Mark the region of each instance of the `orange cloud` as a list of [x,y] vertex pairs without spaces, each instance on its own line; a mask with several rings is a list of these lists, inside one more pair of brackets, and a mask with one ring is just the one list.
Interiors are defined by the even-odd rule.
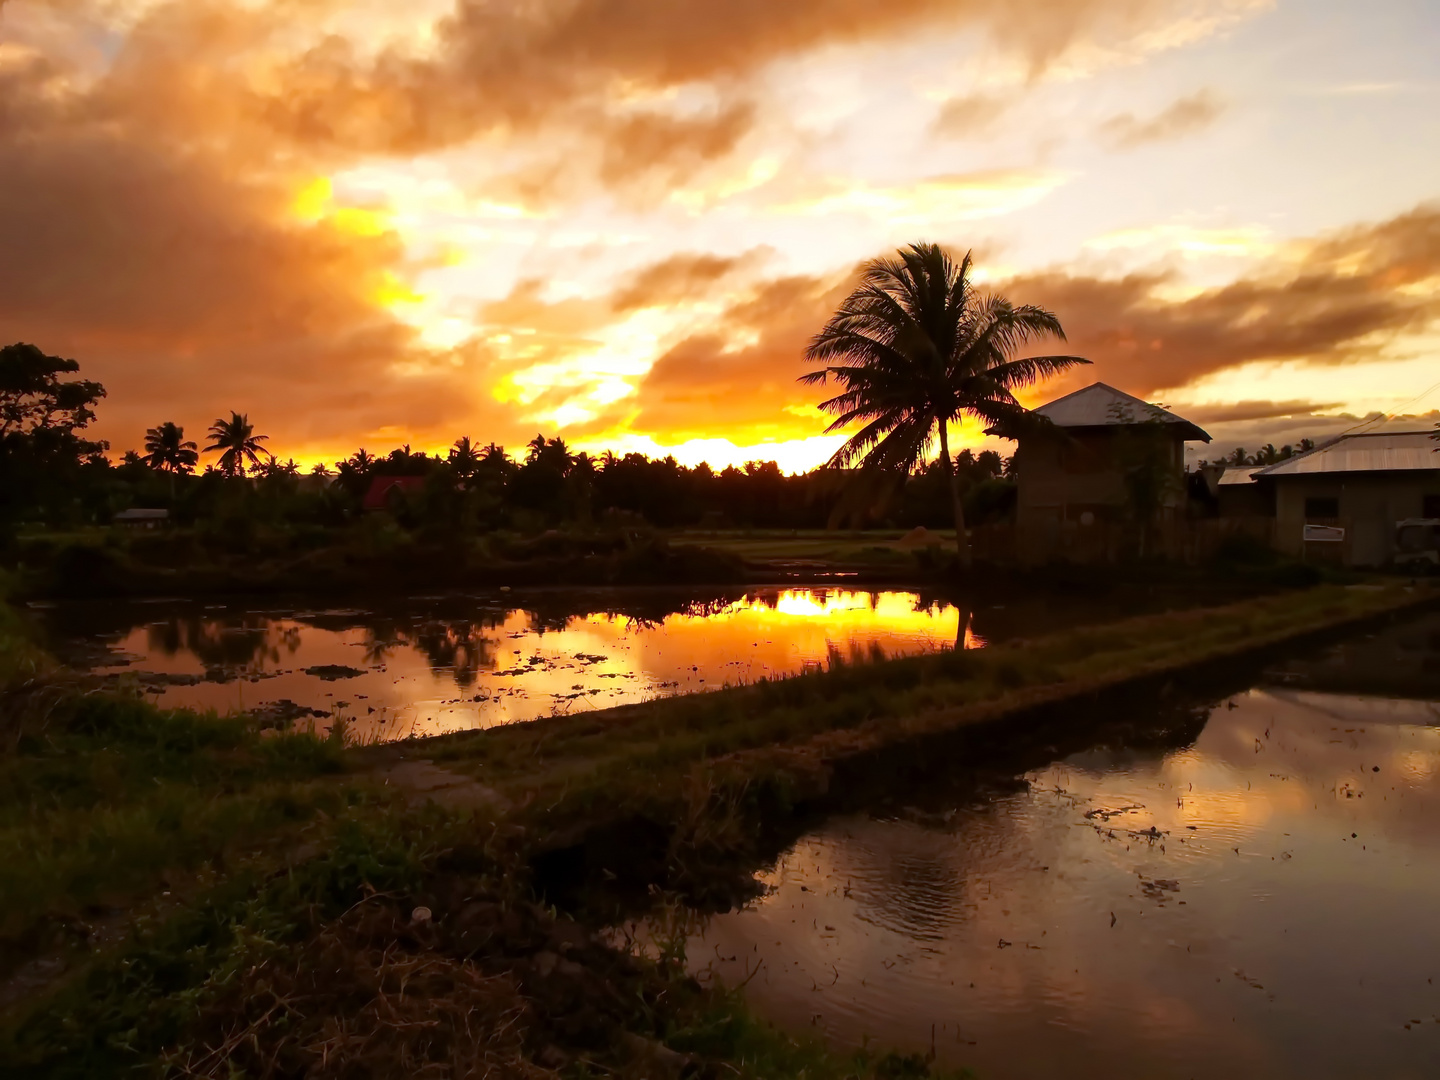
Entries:
[[[866,45],[924,32],[979,28],[1038,72],[1082,41],[1125,42],[1153,37],[1172,25],[1208,25],[1261,5],[1264,0],[1020,0],[1002,8],[976,0],[794,0],[778,4],[768,0],[545,0],[521,5],[459,0],[417,49],[411,42],[374,49],[335,34],[272,68],[268,82],[255,85],[258,116],[297,144],[355,153],[413,154],[496,134],[563,134],[570,143],[565,159],[527,173],[520,186],[539,192],[577,183],[576,162],[595,157],[602,182],[623,188],[643,176],[676,178],[732,151],[758,115],[748,81],[768,65],[832,47]],[[676,104],[676,95],[698,88],[713,97],[714,107],[696,112]]]
[[[1097,366],[1042,391],[1047,398],[1097,376],[1140,394],[1183,385],[1206,374],[1259,360],[1291,359],[1338,364],[1372,355],[1377,340],[1420,329],[1440,318],[1440,290],[1421,286],[1440,277],[1440,207],[1428,206],[1376,225],[1358,227],[1311,242],[1296,261],[1268,263],[1254,276],[1177,301],[1162,297],[1171,274],[1161,271],[1108,278],[1061,270],[1024,274],[994,283],[994,289],[1017,302],[1038,304],[1058,313],[1068,333],[1067,351],[1090,357]],[[826,420],[813,408],[818,396],[793,381],[804,371],[803,350],[845,291],[848,279],[840,273],[825,277],[788,277],[766,283],[663,353],[638,387],[631,428],[667,443],[724,431],[740,441],[819,434]],[[1251,402],[1204,414],[1217,423],[1292,418],[1302,427],[1307,416],[1335,405],[1298,402]]]
[[625,312],[635,309],[704,298],[723,280],[735,272],[757,262],[765,253],[761,248],[738,257],[719,256],[702,253],[679,253],[642,268],[613,292],[609,300],[616,311]]
[[0,322],[8,337],[82,360],[85,372],[112,388],[100,426],[120,446],[133,445],[143,428],[169,418],[199,426],[231,407],[248,413],[272,435],[272,446],[348,441],[390,424],[421,432],[457,425],[475,412],[475,383],[489,370],[490,356],[475,346],[439,353],[417,346],[414,330],[387,311],[387,302],[408,294],[409,269],[399,237],[386,229],[356,229],[327,218],[305,221],[295,213],[296,184],[281,174],[251,171],[222,147],[206,146],[203,127],[188,141],[179,140],[174,122],[162,128],[104,113],[105,100],[75,89],[53,64],[36,59],[0,69],[0,250]]
[[1200,131],[1212,125],[1226,110],[1226,103],[1211,91],[1207,89],[1177,100],[1156,115],[1147,119],[1139,119],[1132,113],[1119,114],[1101,124],[1099,130],[1103,139],[1116,149],[1127,150],[1151,143],[1173,139]]
[[749,297],[728,306],[715,325],[684,338],[656,360],[637,390],[638,411],[631,426],[664,442],[678,442],[723,432],[739,443],[752,442],[765,438],[792,438],[818,434],[826,425],[814,410],[815,393],[795,381],[806,370],[802,358],[805,347],[845,293],[849,278],[830,279],[796,276],[767,282]]
[[[342,449],[377,436],[439,446],[461,432],[504,442],[533,434],[535,423],[674,442],[720,436],[743,442],[811,437],[824,428],[811,393],[795,383],[805,345],[843,294],[848,268],[756,282],[768,249],[732,257],[689,248],[597,285],[587,295],[553,297],[534,275],[546,231],[474,229],[473,274],[444,296],[429,289],[435,261],[409,250],[383,177],[377,207],[348,206],[317,181],[382,156],[454,147],[474,141],[536,199],[593,198],[602,186],[641,205],[717,159],[745,154],[769,112],[764,69],[792,57],[923,33],[980,28],[1038,69],[1082,42],[1140,37],[1170,19],[1243,9],[1250,0],[1025,0],[1002,11],[978,0],[800,1],[544,0],[522,5],[459,0],[438,23],[337,0],[273,3],[74,0],[51,6],[107,42],[106,56],[6,43],[0,54],[0,322],[6,334],[76,358],[111,388],[101,431],[124,447],[162,418],[199,426],[229,407],[250,412],[282,453],[288,444]],[[1258,359],[1349,361],[1436,320],[1440,208],[1428,208],[1288,249],[1242,238],[1255,269],[1230,285],[1182,294],[1168,270],[1111,278],[1058,268],[996,283],[1016,300],[1051,306],[1106,378],[1143,393]],[[776,157],[745,190],[789,244],[800,245],[784,211],[851,213],[877,221],[959,221],[1029,205],[1065,178],[1059,171],[981,169],[957,175],[812,178],[815,163]],[[1219,106],[1200,94],[1149,118],[1115,117],[1108,137],[1127,146],[1194,128]],[[940,117],[960,134],[1000,116],[996,98],[951,101]],[[575,227],[605,246],[608,232],[643,231],[601,209]],[[440,238],[472,209],[460,196],[424,227]],[[484,278],[490,244],[498,267],[521,247],[522,271]],[[451,322],[445,335],[420,335],[420,309]],[[1249,392],[1287,399],[1307,390]]]
[[1305,244],[1297,260],[1272,260],[1253,274],[1225,286],[1202,290],[1182,301],[1166,301],[1156,291],[1174,279],[1169,272],[1137,273],[1118,278],[1101,278],[1060,270],[1021,274],[996,286],[1015,300],[1040,304],[1059,314],[1069,338],[1069,349],[1095,361],[1093,373],[1139,394],[1179,386],[1209,373],[1254,361],[1277,360],[1340,363],[1372,358],[1380,342],[1425,328],[1440,318],[1440,291],[1431,286],[1440,275],[1440,206],[1429,204],[1379,224],[1354,227]]
[[933,133],[946,137],[961,138],[979,135],[991,130],[1011,105],[1010,99],[996,94],[973,94],[950,99],[944,102],[932,125]]

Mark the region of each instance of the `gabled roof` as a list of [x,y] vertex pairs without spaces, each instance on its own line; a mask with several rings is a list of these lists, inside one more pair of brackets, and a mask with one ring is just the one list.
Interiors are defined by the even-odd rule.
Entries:
[[1036,408],[1034,412],[1049,419],[1060,428],[1113,427],[1157,423],[1182,425],[1185,440],[1211,442],[1210,436],[1198,426],[1167,410],[1100,382],[1096,383]]
[[1433,440],[1434,431],[1402,431],[1343,435],[1313,450],[1262,469],[1256,476],[1271,477],[1339,473],[1440,470],[1440,443]]

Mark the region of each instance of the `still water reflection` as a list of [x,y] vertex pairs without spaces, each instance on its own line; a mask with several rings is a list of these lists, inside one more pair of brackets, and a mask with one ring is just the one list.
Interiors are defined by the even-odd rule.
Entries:
[[334,715],[346,716],[361,739],[391,739],[507,723],[562,712],[599,708],[670,694],[709,689],[828,663],[831,654],[894,655],[954,646],[958,635],[967,648],[985,644],[956,608],[904,592],[860,592],[830,589],[764,590],[702,599],[661,595],[555,594],[527,598],[446,596],[408,601],[391,611],[171,603],[57,607],[47,611],[57,650],[68,660],[113,681],[134,683],[162,704],[229,710],[251,708],[326,728]]
[[1312,688],[1345,675],[1347,660],[1365,656],[1436,683],[1438,626],[1406,633],[1317,656],[1307,679],[1299,664],[1221,702],[1171,749],[1136,749],[1120,741],[1054,760],[985,799],[953,794],[947,804],[910,792],[884,810],[832,820],[796,844],[764,878],[771,892],[745,910],[717,917],[691,945],[692,962],[733,984],[750,977],[745,993],[771,1018],[852,1044],[869,1037],[975,1069],[983,1078],[1434,1077],[1440,1070],[1440,704]]

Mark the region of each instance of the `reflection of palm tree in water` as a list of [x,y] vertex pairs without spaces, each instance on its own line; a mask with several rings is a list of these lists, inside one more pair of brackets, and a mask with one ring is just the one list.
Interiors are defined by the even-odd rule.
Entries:
[[193,615],[179,616],[163,622],[152,624],[146,629],[149,649],[172,657],[183,651],[191,652],[207,669],[235,669],[258,672],[279,665],[283,655],[293,655],[300,647],[301,631],[300,626],[280,624],[262,616],[243,616],[237,619],[216,619]]
[[362,655],[367,666],[376,667],[384,666],[388,663],[393,651],[405,643],[398,636],[378,634],[374,629],[367,629],[367,637],[362,646]]
[[407,625],[395,620],[371,617],[365,627],[366,637],[362,645],[362,655],[367,666],[376,667],[383,666],[388,663],[394,650],[408,644]]
[[483,631],[503,624],[504,617],[502,613],[477,620],[429,620],[416,626],[396,620],[372,619],[366,628],[367,636],[362,648],[366,663],[375,666],[387,663],[395,650],[406,647],[414,648],[423,654],[433,669],[451,671],[458,686],[468,689],[476,683],[480,669],[494,668],[496,641],[485,636]]
[[433,668],[451,670],[458,686],[467,690],[475,684],[480,669],[492,669],[495,665],[494,649],[497,643],[484,635],[482,626],[467,621],[451,623],[434,622],[422,624],[416,632],[413,644],[425,654]]
[[966,610],[957,608],[957,625],[954,649],[958,651],[964,650],[966,636],[971,624],[972,614]]

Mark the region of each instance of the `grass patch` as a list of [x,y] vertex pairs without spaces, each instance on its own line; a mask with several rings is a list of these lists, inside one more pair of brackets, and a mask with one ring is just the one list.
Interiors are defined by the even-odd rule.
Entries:
[[7,1076],[69,1078],[143,1074],[186,1076],[512,1076],[525,1078],[680,1075],[786,1078],[895,1078],[934,1075],[921,1058],[837,1053],[817,1041],[798,1041],[753,1018],[736,994],[705,991],[684,974],[683,952],[650,959],[614,950],[583,927],[533,902],[519,865],[494,831],[488,844],[477,840],[476,821],[430,808],[387,816],[353,815],[334,830],[331,850],[276,878],[239,873],[166,921],[143,926],[127,945],[60,992],[11,1020],[0,1041]]
[[7,714],[0,760],[0,954],[10,965],[42,948],[66,944],[77,933],[84,938],[89,920],[189,877],[223,870],[226,860],[262,842],[271,848],[292,842],[307,823],[342,810],[349,795],[330,779],[344,768],[344,746],[306,733],[266,734],[246,718],[160,709],[138,698],[109,694],[79,694],[58,683],[37,687]]
[[35,1009],[13,1017],[0,1045],[0,1060],[10,1062],[11,1075],[92,1077],[117,1075],[208,1048],[183,1046],[222,997],[256,968],[279,961],[364,896],[415,887],[438,852],[426,821],[351,812],[330,831],[327,851],[269,881],[253,868],[242,868],[167,919],[140,923],[128,943]]

